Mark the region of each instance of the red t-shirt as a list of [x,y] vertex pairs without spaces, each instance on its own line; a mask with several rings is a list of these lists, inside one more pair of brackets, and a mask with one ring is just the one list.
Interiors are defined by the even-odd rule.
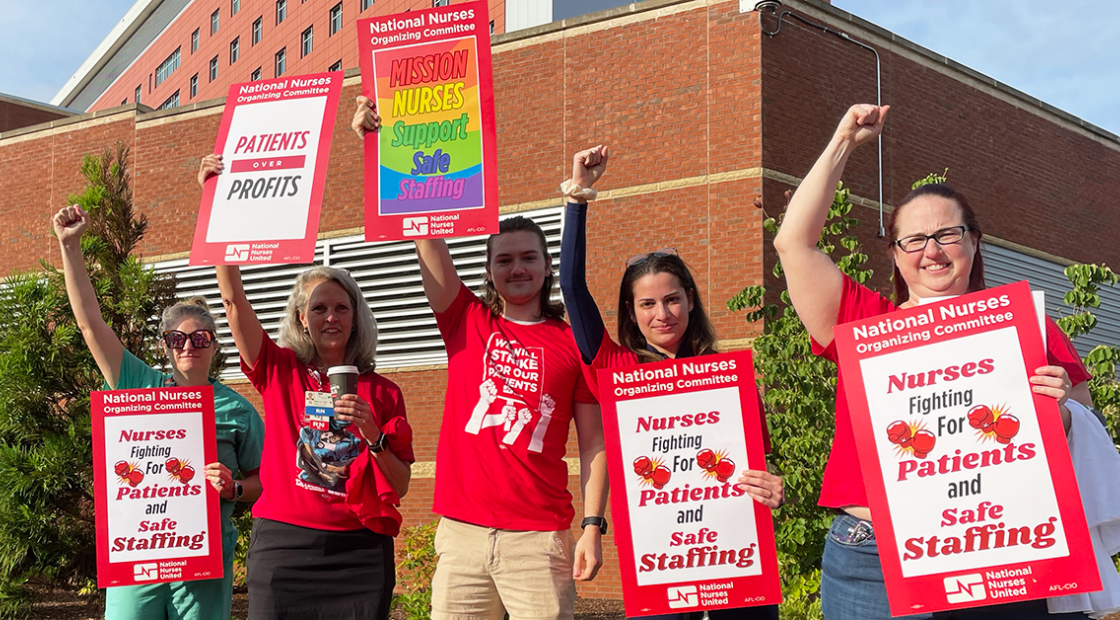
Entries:
[[574,403],[595,403],[583,378],[581,358],[567,323],[551,318],[529,325],[494,316],[464,284],[449,309],[435,314],[448,354],[448,384],[438,450],[433,510],[438,514],[480,526],[512,530],[555,531],[569,528],[574,514],[568,487],[568,466],[563,460]]
[[[388,502],[396,496],[372,470],[379,468],[355,425],[335,430],[312,429],[305,415],[305,392],[330,392],[330,382],[316,370],[301,362],[292,350],[279,346],[264,332],[260,354],[252,370],[241,360],[241,368],[262,397],[264,406],[265,438],[260,471],[263,492],[252,508],[253,516],[316,529],[341,531],[367,528],[380,533],[396,536],[401,517]],[[411,431],[406,420],[403,397],[398,386],[374,372],[365,372],[358,377],[357,394],[371,406],[375,421],[387,436],[388,447],[400,460],[412,462]],[[355,489],[354,480],[361,480],[361,486]],[[371,518],[371,511],[380,513]]]
[[[637,354],[612,340],[609,333],[604,328],[604,334],[598,351],[595,358],[587,367],[586,379],[591,392],[598,398],[600,397],[597,374],[598,370],[630,366],[638,364],[639,360]],[[770,438],[766,421],[765,409],[760,394],[758,394],[758,409],[760,416],[762,437],[765,451],[768,455],[771,450]]]
[[[845,389],[843,373],[838,376],[835,409],[835,433],[830,455],[825,468],[819,505],[832,508],[851,506],[868,506],[868,501],[858,459]],[[845,274],[844,279],[837,325],[892,312],[898,309],[892,302],[880,294],[855,282]],[[1073,386],[1087,380],[1090,376],[1068,338],[1056,324],[1047,317],[1046,324],[1047,358],[1050,364],[1065,367]],[[812,346],[813,353],[837,363],[838,357],[834,340],[826,347],[822,347],[813,339]]]

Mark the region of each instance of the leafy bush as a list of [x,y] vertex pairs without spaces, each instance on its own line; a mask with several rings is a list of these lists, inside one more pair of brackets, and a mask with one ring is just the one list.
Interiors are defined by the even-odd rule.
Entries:
[[436,567],[437,557],[434,546],[434,541],[438,520],[427,524],[404,529],[402,539],[404,544],[400,554],[401,559],[397,564],[397,570],[406,573],[408,583],[405,593],[395,596],[394,606],[402,609],[409,620],[431,620],[431,581]]

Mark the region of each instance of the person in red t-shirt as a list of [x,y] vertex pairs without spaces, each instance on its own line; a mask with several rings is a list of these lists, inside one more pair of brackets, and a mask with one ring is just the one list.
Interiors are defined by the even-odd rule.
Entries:
[[[448,386],[438,448],[433,511],[443,516],[434,542],[439,559],[433,579],[432,612],[433,620],[500,619],[506,611],[513,620],[532,618],[572,619],[575,594],[574,580],[592,580],[601,564],[601,536],[605,531],[606,467],[600,410],[584,379],[579,354],[567,323],[563,323],[563,305],[550,299],[554,274],[543,230],[528,218],[514,217],[501,221],[499,233],[488,238],[482,297],[477,296],[461,281],[444,240],[416,240],[424,289],[445,344],[448,357]],[[583,494],[584,533],[575,544],[569,529],[574,512],[568,486],[569,466],[564,459],[569,428],[574,419],[578,436],[580,481]],[[352,125],[359,137],[379,129],[380,120],[368,99],[360,96]]]
[[[682,358],[716,353],[716,335],[700,298],[700,292],[688,267],[672,248],[631,257],[623,274],[618,305],[618,343],[611,339],[586,282],[586,222],[587,202],[593,195],[592,186],[604,173],[609,156],[608,147],[599,146],[575,153],[571,184],[578,188],[567,205],[563,231],[560,285],[569,311],[573,332],[587,370],[588,383],[598,395],[596,371],[673,358]],[[755,500],[773,510],[782,505],[784,495],[782,478],[765,471],[744,470],[736,482]],[[711,610],[706,613],[714,620],[777,620],[778,605],[762,606]],[[659,620],[701,620],[703,611],[649,617]],[[768,444],[768,431],[763,420],[762,433]]]
[[[985,288],[980,245],[981,232],[975,214],[963,195],[942,184],[925,185],[912,192],[892,211],[888,224],[894,271],[895,299],[893,303],[843,274],[817,246],[840,177],[852,150],[878,137],[890,106],[855,105],[846,112],[830,142],[792,198],[774,244],[784,270],[791,302],[811,337],[815,354],[837,361],[832,329],[835,325],[915,306],[920,299],[964,294]],[[823,479],[820,505],[840,510],[827,539],[822,566],[822,606],[826,620],[891,618],[867,498],[863,483],[841,375],[838,379],[835,436]],[[1034,391],[1057,399],[1067,431],[1070,423],[1067,398],[1092,406],[1086,382],[1090,377],[1065,334],[1047,318],[1047,352],[1050,365],[1039,367],[1030,379]],[[938,613],[932,617],[973,618],[1050,618],[1045,600]]]
[[[377,337],[376,322],[355,280],[345,270],[315,266],[299,275],[291,291],[277,343],[264,331],[246,295],[237,266],[217,266],[217,278],[232,335],[240,353],[242,369],[262,397],[265,413],[265,442],[260,473],[263,492],[253,508],[254,522],[247,564],[250,620],[323,617],[344,620],[387,620],[395,584],[394,540],[402,520],[397,508],[408,489],[412,462],[411,433],[400,388],[374,371]],[[332,400],[328,369],[341,366],[357,367],[356,394],[344,394]],[[204,157],[199,174],[199,183],[223,170],[219,155]]]

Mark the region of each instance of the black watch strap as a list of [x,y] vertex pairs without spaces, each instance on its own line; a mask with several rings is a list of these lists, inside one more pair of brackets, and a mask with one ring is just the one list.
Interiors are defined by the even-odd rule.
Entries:
[[384,451],[386,447],[387,442],[387,438],[386,434],[382,432],[379,437],[378,440],[369,444],[371,452],[375,453],[379,453]]
[[243,497],[244,493],[244,487],[240,481],[234,481],[233,486],[234,490],[232,499],[235,501],[239,500]]
[[597,516],[590,516],[584,518],[581,523],[581,529],[585,529],[589,525],[593,525],[598,526],[602,535],[607,533],[608,526],[605,517]]

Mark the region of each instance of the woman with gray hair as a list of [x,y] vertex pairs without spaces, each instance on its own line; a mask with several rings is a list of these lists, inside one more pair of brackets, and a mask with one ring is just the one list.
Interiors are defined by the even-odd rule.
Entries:
[[[292,289],[276,343],[263,329],[246,295],[238,267],[217,266],[217,277],[230,328],[241,357],[242,369],[263,398],[267,432],[261,471],[263,493],[253,509],[255,519],[248,560],[249,618],[253,620],[291,618],[329,618],[341,620],[387,620],[395,581],[393,539],[399,532],[401,517],[397,508],[408,489],[413,455],[402,393],[395,384],[375,372],[376,322],[355,280],[344,270],[316,266],[300,274]],[[332,400],[330,375],[337,373],[356,374],[356,387]],[[220,157],[211,154],[203,159],[198,182],[221,171]]]
[[104,319],[84,262],[80,240],[90,223],[90,216],[77,205],[61,209],[53,218],[53,227],[61,247],[63,269],[69,300],[81,332],[105,380],[106,390],[213,385],[218,461],[206,465],[204,475],[220,496],[224,578],[107,588],[105,617],[109,620],[137,619],[150,620],[176,618],[204,620],[230,617],[233,576],[233,561],[238,533],[231,519],[236,502],[253,502],[260,495],[261,485],[258,475],[264,432],[261,418],[245,398],[209,376],[213,359],[218,353],[215,321],[203,298],[197,297],[174,304],[163,312],[160,329],[162,335],[161,348],[168,357],[172,373],[166,374],[150,367],[126,349]]

